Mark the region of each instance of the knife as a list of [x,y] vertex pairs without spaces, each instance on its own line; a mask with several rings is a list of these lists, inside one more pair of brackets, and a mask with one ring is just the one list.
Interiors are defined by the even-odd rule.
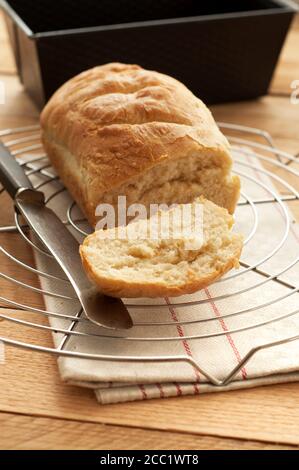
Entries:
[[130,329],[134,324],[124,304],[121,299],[109,297],[100,293],[90,282],[83,269],[79,252],[79,244],[55,213],[46,206],[43,192],[34,189],[29,179],[22,168],[11,154],[6,146],[0,143],[0,181],[14,201],[15,205],[33,231],[53,256],[64,272],[72,285],[87,317],[92,322],[104,327],[115,329]]

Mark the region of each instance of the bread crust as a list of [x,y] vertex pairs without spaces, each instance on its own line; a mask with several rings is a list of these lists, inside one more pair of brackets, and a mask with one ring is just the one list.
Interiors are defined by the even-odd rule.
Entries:
[[234,187],[230,200],[225,202],[228,211],[233,212],[239,195],[239,178],[230,176],[231,160],[228,142],[220,131],[207,107],[181,83],[173,78],[154,71],[145,70],[137,65],[131,65],[112,63],[90,69],[73,78],[63,85],[52,97],[41,114],[42,140],[51,161],[65,185],[69,190],[93,226],[96,224],[95,209],[102,200],[103,195],[144,174],[157,165],[193,155],[202,159],[202,164],[211,167],[222,167],[224,176],[223,183]]
[[[202,203],[203,213],[203,227],[204,243],[198,252],[179,248],[175,241],[170,238],[165,238],[164,243],[156,242],[152,245],[150,238],[146,239],[140,238],[141,248],[135,250],[135,240],[114,238],[115,234],[113,230],[96,231],[86,237],[79,251],[85,271],[92,282],[97,285],[100,291],[110,296],[130,298],[143,297],[153,298],[166,296],[174,297],[193,293],[206,287],[233,268],[238,268],[243,244],[243,238],[241,234],[231,233],[234,220],[228,211],[201,197],[194,200],[193,205]],[[171,265],[176,271],[158,268],[158,276],[151,274],[159,264],[164,267]],[[126,273],[122,274],[122,269],[130,266],[134,266],[130,275]],[[141,230],[144,221],[140,220],[132,223]],[[136,265],[130,263],[130,256],[138,260]],[[150,265],[154,270],[148,269],[147,259],[150,259]],[[179,206],[169,210],[175,212],[179,211]],[[187,261],[188,264],[183,266],[179,264]],[[211,255],[210,261],[203,260]],[[158,217],[162,216],[163,212],[159,211]],[[98,251],[98,261],[95,255]],[[171,272],[170,278],[166,275]],[[106,246],[108,251],[104,254]],[[113,245],[108,245],[110,240]],[[172,253],[176,253],[174,259]],[[146,224],[150,224],[149,219]],[[124,248],[123,252],[120,247]],[[108,254],[109,258],[105,258]]]
[[119,279],[115,279],[104,276],[100,276],[89,261],[84,252],[84,245],[88,247],[87,238],[82,246],[80,246],[80,255],[84,269],[89,278],[99,289],[103,293],[112,297],[135,298],[144,297],[149,298],[166,297],[175,297],[194,293],[205,288],[209,285],[214,282],[231,269],[239,267],[239,260],[243,244],[241,238],[236,245],[235,256],[229,260],[226,264],[221,267],[221,270],[216,270],[212,273],[204,277],[196,278],[192,278],[187,282],[181,285],[177,286],[170,285],[165,283],[151,282],[143,283],[145,282],[126,281]]

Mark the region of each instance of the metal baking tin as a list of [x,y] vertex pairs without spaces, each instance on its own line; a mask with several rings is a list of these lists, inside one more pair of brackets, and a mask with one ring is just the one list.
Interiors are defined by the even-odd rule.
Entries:
[[80,72],[93,66],[113,61],[137,63],[148,69],[154,69],[176,77],[208,104],[255,98],[266,93],[291,21],[298,7],[292,2],[284,0],[259,0],[198,2],[191,0],[144,0],[140,2],[133,0],[78,0],[74,2],[70,0],[53,1],[49,0],[0,0],[0,5],[3,9],[20,78],[25,88],[40,108],[57,88],[68,79]]

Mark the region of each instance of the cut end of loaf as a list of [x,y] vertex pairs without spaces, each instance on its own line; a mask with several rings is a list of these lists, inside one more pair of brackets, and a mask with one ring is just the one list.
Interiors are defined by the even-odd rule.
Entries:
[[[197,198],[192,205],[201,204],[203,211],[203,243],[198,249],[186,249],[185,239],[181,238],[153,239],[149,238],[141,239],[118,239],[109,236],[112,229],[96,231],[85,239],[80,248],[80,253],[85,271],[91,280],[96,284],[100,291],[108,295],[118,297],[159,297],[168,296],[172,297],[192,293],[206,287],[234,267],[238,267],[243,241],[243,237],[239,234],[232,233],[233,218],[226,210],[203,198]],[[151,223],[149,219],[132,223],[133,229],[139,231],[142,225]],[[168,212],[174,214],[183,206],[179,205]]]

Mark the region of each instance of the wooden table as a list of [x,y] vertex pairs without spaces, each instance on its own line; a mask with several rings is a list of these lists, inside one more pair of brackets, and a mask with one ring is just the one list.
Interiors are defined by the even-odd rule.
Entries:
[[[55,360],[52,356],[6,347],[6,361],[0,368],[0,448],[26,449],[37,448],[134,449],[273,449],[296,448],[299,444],[299,387],[297,383],[192,397],[186,397],[102,406],[97,403],[92,391],[65,385],[60,381]],[[212,107],[217,119],[261,128],[270,131],[278,147],[295,154],[299,152],[299,107],[290,103],[290,83],[299,77],[298,51],[299,47],[299,16],[294,23],[286,44],[268,96],[254,101]],[[15,68],[0,15],[0,78],[5,84],[7,94],[5,106],[0,106],[0,128],[35,123],[39,114],[23,90],[16,76]],[[51,336],[46,332],[37,330],[33,333],[22,328],[22,339],[34,341],[40,338],[51,347]],[[2,321],[0,332],[4,335],[16,327],[9,322]],[[0,289],[3,295],[13,287],[4,280],[0,280]],[[22,247],[16,236],[12,236],[10,243],[21,251]],[[32,300],[38,305],[42,305],[42,298],[35,293]],[[7,312],[9,308],[0,302],[0,311]],[[33,314],[24,312],[19,315],[31,319]],[[32,255],[27,249],[25,256],[30,260]],[[38,282],[29,273],[30,282]],[[14,289],[13,295],[17,295],[19,289]],[[15,269],[11,274],[18,275]]]

